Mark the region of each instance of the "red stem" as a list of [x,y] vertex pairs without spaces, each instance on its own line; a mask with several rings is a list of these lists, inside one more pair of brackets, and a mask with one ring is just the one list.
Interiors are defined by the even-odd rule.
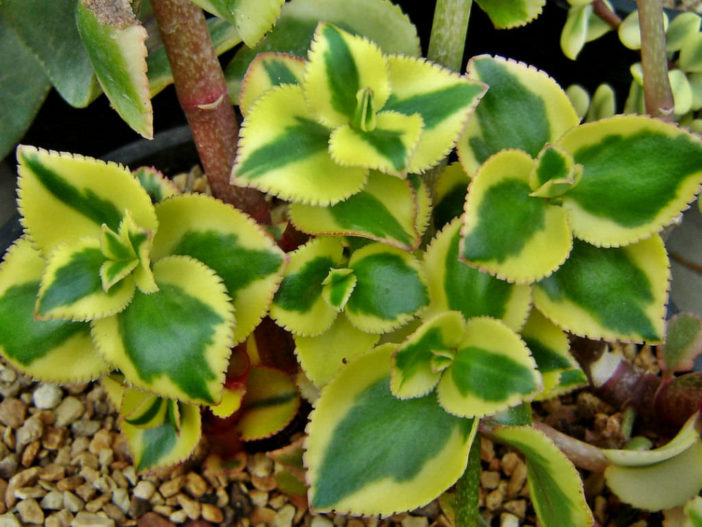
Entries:
[[235,159],[238,136],[238,123],[228,97],[226,82],[209,34],[204,16],[200,8],[188,0],[152,0],[152,5],[173,74],[177,96],[189,123],[200,158],[214,196],[237,207],[250,215],[260,223],[270,224],[270,215],[268,205],[263,194],[255,189],[233,187],[229,182],[231,170]]
[[620,17],[605,4],[603,0],[595,0],[592,5],[594,13],[602,20],[615,30],[617,30],[622,21]]

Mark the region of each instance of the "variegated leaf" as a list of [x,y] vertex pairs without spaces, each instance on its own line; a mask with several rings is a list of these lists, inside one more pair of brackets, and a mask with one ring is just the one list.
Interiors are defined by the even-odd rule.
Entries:
[[290,254],[290,262],[285,271],[285,276],[275,296],[269,314],[279,324],[297,335],[312,336],[321,334],[331,326],[338,312],[326,303],[322,295],[323,283],[332,268],[344,266],[343,249],[339,238],[316,238]]
[[155,263],[153,269],[158,291],[150,294],[137,293],[127,308],[116,315],[92,322],[92,335],[100,353],[121,370],[131,385],[160,395],[198,404],[215,404],[220,401],[226,368],[232,342],[233,310],[225,286],[213,271],[195,259],[185,256],[168,256]]
[[438,230],[442,229],[445,225],[463,214],[466,194],[471,179],[465,172],[458,162],[454,162],[446,167],[437,180],[434,189],[434,197],[435,203],[433,213],[434,226]]
[[417,174],[408,174],[407,180],[408,180],[415,197],[417,208],[414,222],[415,228],[420,238],[425,234],[428,228],[431,217],[433,205],[432,198],[428,187],[421,176]]
[[246,384],[246,393],[242,401],[241,417],[237,425],[237,429],[243,441],[263,439],[269,437],[283,429],[295,417],[300,403],[300,399],[295,384],[289,376],[278,370],[259,366],[251,369]]
[[497,29],[507,29],[522,26],[528,23],[537,17],[541,12],[545,4],[545,0],[476,0],[478,4],[488,15]]
[[288,200],[316,205],[329,205],[341,201],[360,190],[366,182],[368,169],[356,167],[341,167],[334,162],[327,149],[331,130],[317,122],[306,106],[301,87],[296,85],[282,85],[266,92],[251,110],[243,124],[237,161],[232,173],[232,183],[242,186],[251,186]]
[[455,351],[462,339],[465,323],[461,314],[456,311],[448,311],[431,318],[426,322],[405,341],[401,344],[393,354],[391,374],[391,390],[393,395],[402,399],[421,397],[432,391],[441,377],[443,370],[433,367],[438,362],[443,364],[450,365],[455,355]]
[[[110,370],[111,366],[104,361],[94,348],[90,336],[90,327],[87,323],[62,320],[37,320],[33,315],[45,262],[27,239],[23,237],[8,250],[0,269],[0,353],[14,366],[33,377],[52,382],[80,382],[94,379]],[[70,368],[64,367],[70,363]]]
[[693,371],[695,359],[702,353],[702,318],[692,313],[678,313],[666,322],[666,336],[664,344],[657,349],[658,356],[661,368],[669,374],[678,371]]
[[103,265],[109,261],[102,253],[98,239],[86,238],[75,243],[61,245],[51,252],[42,276],[41,283],[36,305],[36,316],[41,319],[54,319],[58,318],[82,321],[98,319],[112,315],[123,310],[132,299],[135,291],[135,281],[128,276],[116,283],[108,290],[104,289],[102,277]]
[[81,39],[89,56],[101,87],[120,116],[136,131],[146,138],[153,138],[153,119],[146,63],[147,50],[146,46],[147,32],[136,18],[127,4],[117,3],[107,0],[79,0],[76,9],[76,21]]
[[593,9],[590,3],[579,6],[573,6],[568,9],[568,15],[561,34],[560,41],[560,45],[564,55],[572,60],[576,60],[578,55],[586,43],[589,22]]
[[536,284],[533,293],[535,306],[546,316],[567,331],[594,339],[620,340],[655,343],[660,342],[664,334],[664,324],[663,320],[669,275],[668,260],[663,243],[657,234],[645,240],[622,248],[598,248],[576,239],[570,258],[555,273]]
[[492,434],[498,441],[503,442],[517,449],[524,455],[526,462],[529,493],[540,523],[545,527],[561,527],[566,525],[574,527],[590,527],[593,523],[593,517],[585,499],[582,480],[576,469],[555,444],[539,431],[531,427],[521,426],[519,427],[499,427]]
[[24,217],[24,224],[31,239],[46,256],[59,243],[72,242],[86,236],[100,237],[102,223],[117,231],[126,211],[130,212],[136,224],[145,229],[155,231],[157,227],[156,217],[148,195],[126,168],[118,165],[76,155],[46,151],[27,146],[20,146],[17,152],[19,167],[19,207]]
[[438,404],[435,395],[406,400],[395,399],[390,390],[390,357],[393,345],[386,345],[351,361],[332,382],[324,388],[312,414],[305,446],[310,487],[309,502],[313,510],[369,515],[389,515],[396,511],[413,509],[428,503],[451,486],[462,473],[466,465],[470,447],[475,435],[477,420],[461,419],[447,414]]
[[133,171],[134,176],[146,191],[151,199],[152,203],[156,203],[174,195],[180,194],[180,190],[171,180],[167,178],[159,171],[152,167],[141,167]]
[[329,306],[340,312],[344,309],[357,283],[357,279],[352,270],[347,268],[340,269],[332,269],[329,274],[322,283],[323,287],[322,292],[322,296]]
[[166,419],[166,415],[169,408],[169,400],[137,390],[131,389],[126,389],[121,399],[120,411],[123,421],[131,426],[138,428],[146,429],[161,425]]
[[420,139],[409,166],[409,171],[415,173],[422,172],[433,166],[446,156],[454,146],[470,115],[485,92],[485,85],[458,75],[434,63],[411,57],[395,55],[388,57],[392,92],[383,109],[397,112],[407,115],[420,114],[424,125]]
[[550,274],[565,261],[572,247],[572,238],[564,210],[541,198],[531,196],[530,178],[535,162],[528,154],[518,150],[508,150],[496,154],[483,164],[471,184],[466,202],[459,257],[472,265],[511,282],[530,283]]
[[566,334],[536,310],[532,310],[529,318],[521,333],[522,337],[536,362],[538,369],[542,376],[544,388],[537,398],[539,400],[552,398],[576,388],[587,384],[587,378],[569,352],[570,345]]
[[332,326],[322,334],[314,337],[295,336],[295,353],[305,374],[316,386],[321,387],[327,384],[341,369],[352,358],[368,351],[375,345],[379,338],[376,334],[364,333],[351,325],[345,315],[338,316]]
[[699,33],[702,22],[702,17],[698,14],[689,11],[678,14],[670,23],[666,35],[666,51],[670,53],[680,50],[688,38],[694,38],[693,35]]
[[578,184],[582,176],[582,168],[574,164],[572,157],[566,152],[554,146],[546,146],[539,154],[528,182],[533,191],[530,195],[536,197],[541,197],[549,199],[560,197]]
[[495,413],[525,401],[533,399],[542,389],[541,378],[535,362],[524,343],[519,336],[498,320],[487,317],[476,317],[467,321],[458,350],[453,361],[443,374],[437,388],[438,400],[442,407],[452,414],[467,417],[479,417]]
[[294,55],[283,53],[259,53],[251,63],[242,82],[241,92],[239,96],[239,105],[242,115],[246,116],[253,103],[264,93],[274,87],[284,84],[301,84],[303,78],[306,61]]
[[431,303],[427,313],[434,314],[449,310],[460,311],[466,320],[476,316],[488,316],[502,320],[507,326],[516,331],[522,327],[528,315],[531,303],[530,286],[511,284],[459,261],[460,219],[455,219],[438,234],[427,250],[424,257],[424,266],[429,282]]
[[317,27],[310,51],[303,84],[305,97],[317,120],[332,128],[353,122],[359,101],[356,96],[362,91],[369,88],[374,107],[377,111],[384,106],[390,94],[391,88],[387,60],[377,45],[362,37],[355,36],[331,24],[322,22]]
[[153,243],[152,258],[156,260],[167,255],[185,255],[196,259],[208,266],[222,279],[233,304],[236,315],[236,326],[234,330],[234,343],[242,342],[264,316],[271,302],[275,291],[282,278],[282,271],[287,258],[266,232],[250,218],[233,207],[201,194],[190,194],[171,198],[155,205],[160,226]]
[[415,249],[420,242],[419,235],[415,228],[415,219],[417,215],[417,199],[409,181],[405,181],[393,176],[371,171],[366,185],[362,191],[337,204],[327,207],[316,207],[294,203],[289,207],[290,218],[297,229],[310,234],[327,234],[365,237],[405,249]]
[[[159,424],[149,428],[134,427],[124,420],[121,425],[121,430],[127,440],[134,459],[134,463],[138,473],[177,464],[190,456],[199,441],[201,434],[201,426],[200,411],[197,406],[171,400],[164,400],[163,404],[169,407],[164,420]],[[176,426],[173,421],[168,415],[176,411],[180,413],[180,425]]]
[[535,157],[546,143],[553,142],[567,130],[578,124],[579,119],[567,96],[554,80],[543,72],[522,64],[496,57],[479,56],[472,59],[468,66],[468,77],[486,83],[489,89],[474,113],[470,117],[464,133],[458,144],[458,152],[461,163],[469,175],[474,175],[480,165],[492,155],[503,149],[518,148]]
[[427,281],[419,263],[411,254],[394,247],[373,243],[353,252],[348,265],[354,272],[357,279],[357,283],[346,306],[346,314],[352,324],[362,331],[372,333],[384,333],[392,330],[411,320],[420,310],[429,304]]
[[702,182],[702,142],[699,138],[671,124],[641,116],[625,115],[585,124],[568,132],[556,143],[572,155],[575,162],[583,166],[582,180],[564,196],[563,206],[568,212],[568,218],[575,236],[598,246],[616,246],[625,245],[647,237],[672,221],[694,197]]
[[234,25],[247,47],[253,47],[274,24],[279,15],[284,0],[193,0],[197,5]]

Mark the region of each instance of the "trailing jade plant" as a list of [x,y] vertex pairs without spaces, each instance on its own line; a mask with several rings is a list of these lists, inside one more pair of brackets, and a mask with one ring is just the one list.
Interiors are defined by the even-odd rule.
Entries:
[[[188,116],[215,197],[181,192],[153,168],[137,169],[27,146],[18,147],[19,201],[25,232],[6,254],[0,270],[0,351],[11,364],[35,378],[62,383],[100,379],[121,414],[120,424],[139,471],[171,466],[189,456],[204,433],[211,448],[204,470],[222,472],[243,467],[242,444],[284,432],[300,407],[300,391],[313,405],[304,437],[272,453],[280,486],[317,511],[381,516],[419,507],[442,495],[454,504],[459,525],[477,525],[480,437],[486,437],[517,450],[526,460],[530,498],[543,526],[585,526],[594,523],[575,464],[600,472],[620,499],[648,510],[683,508],[691,519],[699,509],[702,463],[698,408],[702,393],[700,376],[686,372],[699,352],[700,320],[684,314],[665,325],[669,259],[659,232],[693,202],[702,183],[702,140],[681,127],[643,116],[593,111],[585,124],[565,91],[544,72],[513,60],[487,55],[473,57],[462,75],[450,49],[463,49],[465,26],[452,27],[451,20],[467,22],[470,2],[439,1],[429,54],[441,64],[420,57],[416,30],[398,8],[386,0],[294,0],[283,7],[278,25],[255,46],[277,15],[280,2],[198,1],[247,42],[228,67],[226,82],[212,49],[194,65],[208,23],[188,0],[152,1],[180,100]],[[594,448],[532,420],[531,404],[587,385],[620,406],[633,406],[642,421],[669,425],[670,442],[642,451]],[[143,51],[143,32],[126,3],[111,19],[103,2],[75,3],[77,28],[99,78],[102,65],[122,73],[100,83],[111,98],[146,85],[145,55],[128,52],[129,43]],[[666,376],[645,375],[607,348],[612,341],[659,344]],[[521,26],[539,13],[544,1],[477,1],[498,27]],[[14,20],[21,35],[20,10],[9,1],[0,21]],[[663,482],[679,472],[689,473],[674,490],[662,493]],[[244,115],[240,140],[230,98]],[[455,148],[459,162],[446,163]],[[287,361],[291,350],[300,365]]]

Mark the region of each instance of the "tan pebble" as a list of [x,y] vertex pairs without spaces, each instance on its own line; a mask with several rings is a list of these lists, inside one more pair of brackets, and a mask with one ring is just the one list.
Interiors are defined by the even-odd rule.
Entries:
[[229,504],[229,496],[227,492],[224,487],[221,486],[216,488],[216,499],[217,497],[216,505],[219,507],[224,507]]
[[55,408],[54,413],[56,417],[56,425],[60,427],[69,425],[74,422],[79,418],[80,418],[84,411],[84,405],[81,400],[73,396],[70,396],[63,399],[59,405]]
[[266,477],[271,475],[273,471],[273,460],[263,453],[257,453],[248,458],[247,468],[252,476]]
[[115,483],[119,488],[128,488],[130,485],[128,480],[123,475],[122,471],[117,470],[113,470],[110,476]]
[[98,456],[98,462],[100,467],[109,467],[114,460],[114,452],[110,448],[106,448],[99,451]]
[[178,504],[181,506],[187,517],[193,520],[198,519],[201,514],[201,504],[197,501],[182,493],[176,495]]
[[255,525],[262,523],[268,526],[273,526],[276,512],[270,508],[264,507],[259,507],[254,509],[250,517],[251,523]]
[[45,523],[45,527],[70,527],[72,520],[73,522],[74,516],[70,511],[64,509],[52,514],[46,518]]
[[8,486],[8,482],[4,479],[0,479],[0,514],[4,514],[7,510],[7,508],[4,502],[4,497]]
[[183,523],[188,519],[187,515],[184,510],[180,509],[173,512],[169,515],[169,520],[174,523],[179,524]]
[[85,509],[89,512],[98,512],[103,508],[105,504],[109,502],[111,497],[109,494],[104,494],[90,501],[85,504]]
[[50,463],[41,468],[39,479],[46,481],[59,481],[65,477],[65,467],[55,463]]
[[176,495],[172,496],[171,496],[165,499],[165,504],[169,506],[174,507],[178,505],[178,500],[176,496]]
[[257,489],[263,491],[271,491],[277,488],[277,479],[273,476],[262,477],[258,476],[252,476],[251,481],[252,485]]
[[648,526],[648,522],[645,520],[640,520],[636,522],[629,525],[628,527],[646,527]]
[[15,497],[21,500],[30,499],[38,499],[43,497],[46,495],[46,491],[40,487],[35,485],[35,486],[24,487],[18,488],[14,491]]
[[363,527],[365,526],[364,522],[360,520],[357,518],[350,518],[347,523],[347,527]]
[[155,512],[147,512],[137,520],[137,527],[172,527],[174,524],[162,516]]
[[102,477],[99,471],[91,467],[87,466],[83,466],[80,471],[79,474],[84,480],[92,484],[97,480]]
[[23,425],[27,411],[27,405],[19,399],[15,398],[5,398],[0,405],[0,422],[11,428],[16,429]]
[[97,491],[93,485],[89,482],[86,482],[76,488],[75,492],[83,501],[87,502],[91,500],[97,493]]
[[82,383],[77,383],[66,385],[65,388],[68,393],[73,395],[77,395],[82,393],[86,390],[89,385],[90,387],[90,382],[80,382]]
[[121,509],[123,513],[127,513],[129,509],[130,505],[130,498],[127,489],[123,488],[118,488],[113,490],[111,499],[112,503]]
[[26,420],[22,426],[16,431],[16,451],[20,451],[27,445],[38,440],[42,437],[44,425],[40,419],[34,416]]
[[417,516],[407,515],[401,522],[402,527],[428,527],[428,519],[423,516]]
[[521,461],[518,454],[514,452],[508,452],[502,457],[501,464],[501,468],[503,473],[510,477],[516,467]]
[[194,472],[189,472],[186,476],[185,485],[185,489],[193,498],[198,498],[204,495],[207,490],[208,486],[206,481],[198,474]]
[[[333,524],[339,527],[341,527],[345,526],[347,519],[347,518],[341,515],[338,515],[333,518]],[[398,515],[393,518],[397,521],[401,521],[402,520],[398,518]]]
[[76,515],[71,525],[73,527],[113,527],[116,525],[114,520],[103,515],[82,511]]
[[136,485],[133,490],[133,495],[138,498],[143,499],[148,501],[154,495],[156,488],[153,482],[146,480],[140,480]]
[[103,506],[103,510],[107,515],[108,517],[112,519],[119,524],[123,523],[126,519],[126,515],[118,506],[113,503],[108,503]]
[[526,512],[527,504],[526,500],[522,499],[513,500],[506,502],[503,506],[504,510],[513,514],[517,516],[521,519],[524,519]]
[[76,489],[85,482],[84,478],[78,475],[67,477],[57,482],[57,489],[61,491],[72,491]]
[[486,495],[485,500],[485,507],[491,511],[495,511],[499,509],[502,503],[503,499],[503,494],[498,490],[493,490]]
[[82,437],[80,436],[90,437],[94,436],[100,428],[101,424],[98,420],[83,419],[79,419],[71,424],[71,431],[75,437]]
[[176,494],[181,490],[185,481],[185,477],[181,475],[163,483],[159,488],[160,493],[165,499]]
[[121,470],[122,474],[128,482],[130,486],[136,485],[138,481],[138,477],[135,469],[133,465],[126,466],[122,466],[124,462],[113,462],[110,467],[115,470]]
[[156,491],[153,495],[151,499],[149,500],[152,505],[163,505],[165,502],[164,498],[162,497],[160,493]]
[[70,453],[72,459],[79,455],[79,454],[88,450],[89,446],[89,439],[86,437],[78,437],[73,440],[71,444],[71,448]]
[[172,507],[165,505],[156,505],[153,507],[153,511],[165,517],[169,517],[173,512],[173,507]]
[[19,463],[16,454],[9,454],[3,458],[0,462],[0,477],[8,479],[15,475],[17,471]]
[[279,494],[269,499],[268,506],[276,510],[278,510],[284,506],[288,501],[287,497],[281,494]]
[[516,496],[522,488],[527,478],[527,468],[525,463],[521,462],[515,468],[511,476],[508,484],[507,489],[506,496]]
[[274,520],[274,527],[292,527],[295,514],[296,510],[294,506],[290,504],[283,506],[275,515]]
[[46,494],[42,499],[40,503],[42,509],[49,510],[61,510],[63,507],[63,493],[58,491],[51,491]]
[[500,527],[519,527],[519,518],[513,514],[507,513],[502,513],[500,516]]
[[325,516],[318,515],[313,517],[311,522],[310,527],[332,527],[333,523],[329,518]]
[[151,504],[146,500],[132,496],[130,501],[130,505],[127,515],[133,518],[138,518],[151,510]]
[[7,513],[0,516],[0,527],[22,527],[20,521],[16,518],[14,514],[10,513]]
[[606,524],[607,516],[606,509],[607,511],[607,500],[602,496],[596,496],[594,504],[594,510],[593,510],[595,517],[599,523],[603,525]]
[[216,524],[220,524],[224,519],[224,514],[220,508],[210,503],[202,503],[202,518],[208,521]]
[[112,449],[112,436],[109,431],[103,428],[98,431],[90,441],[88,448],[90,452],[97,455],[101,450],[108,449]]
[[489,462],[494,456],[494,444],[488,439],[481,437],[481,461]]
[[74,465],[78,465],[82,467],[89,467],[96,470],[99,468],[99,464],[97,456],[93,454],[86,450],[72,457],[71,464]]
[[22,501],[17,504],[17,509],[21,522],[25,524],[32,524],[39,525],[43,524],[45,518],[44,513],[35,499],[28,499]]
[[85,507],[85,503],[76,495],[69,491],[64,491],[63,494],[64,506],[72,512],[77,512],[81,510]]
[[493,489],[497,488],[501,478],[500,473],[493,471],[482,471],[480,475],[480,483],[483,488],[489,489]]
[[69,446],[66,446],[59,449],[58,450],[54,459],[54,462],[62,466],[70,466],[70,461],[71,456],[70,454],[71,450]]
[[253,505],[257,507],[261,507],[265,506],[268,502],[269,498],[268,493],[257,489],[253,489],[249,492],[249,496]]
[[39,440],[35,440],[24,448],[21,457],[21,464],[26,467],[31,466],[34,462],[37,455],[41,447],[41,443]]
[[93,485],[99,492],[104,493],[108,493],[117,487],[117,486],[110,476],[101,476],[93,481]]
[[17,488],[34,485],[37,482],[40,469],[37,467],[30,467],[16,474],[9,480],[5,491],[4,498],[5,504],[8,509],[12,508],[17,502],[17,499],[14,493]]

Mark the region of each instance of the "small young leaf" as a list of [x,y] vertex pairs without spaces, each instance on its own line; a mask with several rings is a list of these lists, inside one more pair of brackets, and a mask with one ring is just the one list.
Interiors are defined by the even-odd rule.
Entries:
[[194,0],[197,5],[234,25],[247,47],[253,47],[274,24],[279,15],[282,6],[285,0]]
[[616,112],[616,103],[614,91],[610,85],[603,83],[598,86],[593,96],[586,119],[589,122],[599,120],[613,116]]
[[686,39],[681,49],[678,64],[680,68],[687,72],[699,73],[702,72],[702,33],[699,32]]
[[180,194],[180,190],[171,180],[167,178],[159,171],[152,167],[141,167],[133,171],[134,176],[146,191],[151,199],[152,203],[156,203],[174,195]]
[[665,343],[658,347],[659,360],[662,368],[668,372],[685,371],[693,370],[695,358],[702,353],[702,318],[691,313],[679,313],[667,322]]
[[592,5],[588,3],[584,5],[570,7],[568,11],[568,15],[561,34],[560,45],[564,55],[572,60],[576,60],[577,56],[584,46],[587,38],[588,28],[590,17],[592,13]]
[[476,0],[479,6],[487,13],[495,27],[499,29],[507,29],[522,26],[530,22],[540,14],[545,4],[545,0]]
[[[639,50],[641,47],[641,37],[638,10],[633,10],[622,22],[619,26],[618,33],[620,41],[628,48],[634,50]],[[667,30],[668,26],[668,16],[663,12],[664,29]]]
[[571,103],[575,109],[580,119],[584,118],[590,105],[590,96],[586,89],[577,84],[573,84],[567,87],[565,91]]
[[582,169],[574,164],[571,155],[557,147],[547,146],[540,153],[529,177],[529,184],[533,191],[529,196],[547,198],[557,198],[568,192],[572,188],[578,184],[582,175]]
[[699,32],[702,19],[699,15],[693,12],[682,12],[675,17],[671,22],[666,33],[666,51],[669,53],[680,50],[688,38],[695,38],[692,36]]
[[355,287],[357,280],[351,269],[332,269],[329,274],[322,283],[323,285],[322,295],[329,306],[339,311],[343,310]]

